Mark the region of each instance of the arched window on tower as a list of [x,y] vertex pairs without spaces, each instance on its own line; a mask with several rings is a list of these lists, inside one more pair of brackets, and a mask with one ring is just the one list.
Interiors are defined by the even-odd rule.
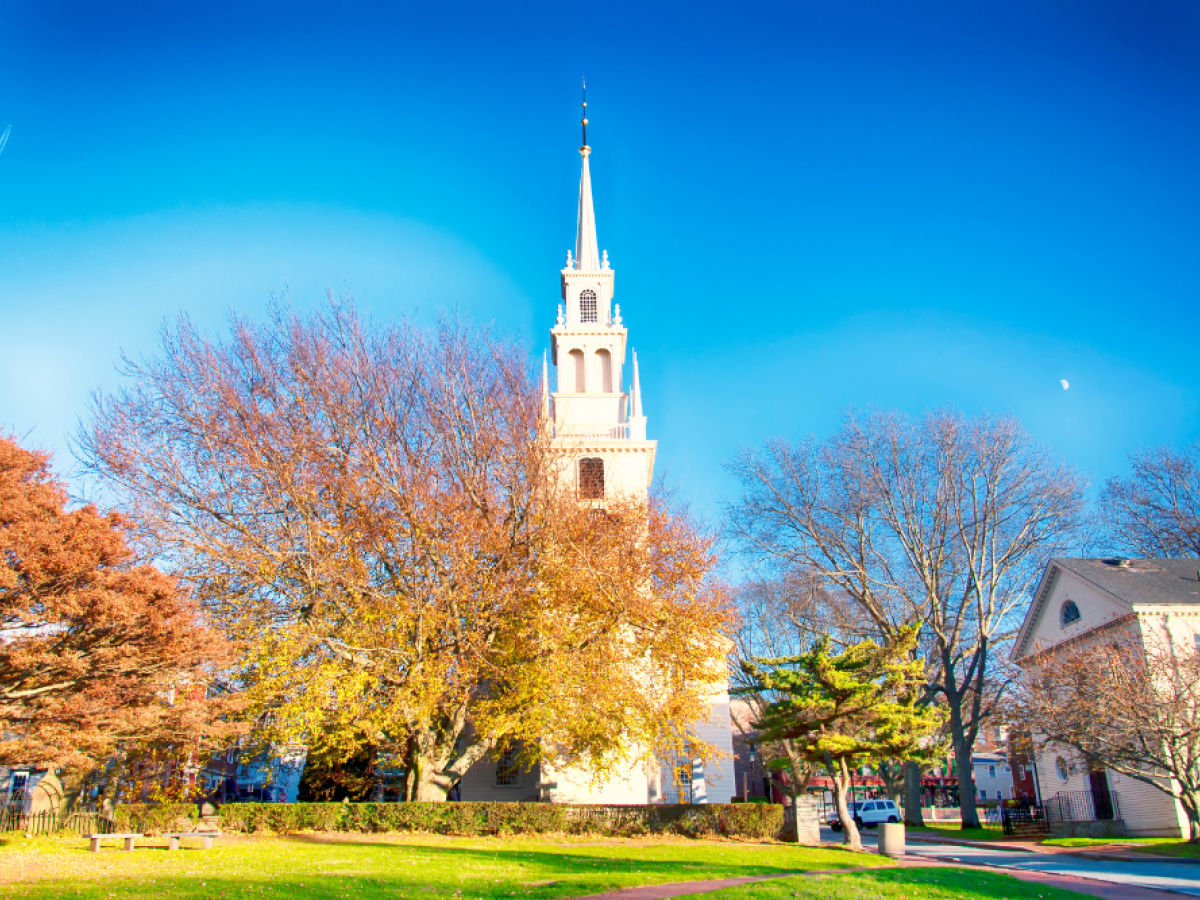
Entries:
[[579,460],[579,494],[582,499],[604,499],[604,464],[602,459],[596,458],[584,458]]
[[598,323],[598,307],[597,296],[595,292],[589,289],[581,292],[579,300],[580,318],[581,323]]
[[583,352],[578,349],[572,349],[569,354],[571,362],[571,368],[574,380],[571,388],[571,392],[576,393],[585,393],[585,360]]
[[1080,612],[1074,601],[1068,599],[1061,607],[1060,618],[1061,627],[1064,627],[1080,620],[1081,616]]
[[600,391],[604,393],[613,393],[612,380],[612,358],[610,353],[607,349],[601,348],[596,351],[596,355],[598,364]]

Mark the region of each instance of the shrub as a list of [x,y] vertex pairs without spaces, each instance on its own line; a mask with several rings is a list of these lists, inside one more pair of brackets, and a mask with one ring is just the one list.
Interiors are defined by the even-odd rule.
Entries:
[[134,832],[146,834],[157,834],[165,831],[184,830],[194,830],[199,819],[199,806],[193,803],[172,803],[170,804],[125,804],[117,807],[114,814],[115,827],[118,832]]
[[222,830],[234,832],[283,832],[308,830],[359,833],[414,832],[476,836],[518,834],[598,834],[624,837],[649,834],[673,834],[691,837],[721,837],[760,840],[777,838],[783,830],[783,807],[777,804],[741,804],[610,806],[537,803],[462,802],[454,803],[310,803],[276,804],[241,803],[224,805],[219,811]]

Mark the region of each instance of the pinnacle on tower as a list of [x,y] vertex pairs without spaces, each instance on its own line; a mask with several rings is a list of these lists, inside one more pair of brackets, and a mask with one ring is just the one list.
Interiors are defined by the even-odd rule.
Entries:
[[580,149],[582,160],[575,258],[576,269],[580,271],[600,271],[600,258],[596,230],[589,165],[589,157],[591,150],[587,143],[587,123],[586,82],[584,82],[582,128],[583,126],[583,145]]

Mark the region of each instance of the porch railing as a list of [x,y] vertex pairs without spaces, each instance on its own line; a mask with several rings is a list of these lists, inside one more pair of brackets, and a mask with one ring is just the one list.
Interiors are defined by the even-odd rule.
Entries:
[[1071,792],[1059,792],[1045,801],[1046,816],[1049,823],[1075,822],[1120,819],[1118,794],[1114,791],[1098,797],[1089,791],[1073,791]]

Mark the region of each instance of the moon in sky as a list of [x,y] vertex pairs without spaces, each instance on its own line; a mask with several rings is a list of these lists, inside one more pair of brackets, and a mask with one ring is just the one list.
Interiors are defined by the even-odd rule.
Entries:
[[1070,385],[1067,379],[1060,379],[1060,383],[1064,391],[1069,389]]

